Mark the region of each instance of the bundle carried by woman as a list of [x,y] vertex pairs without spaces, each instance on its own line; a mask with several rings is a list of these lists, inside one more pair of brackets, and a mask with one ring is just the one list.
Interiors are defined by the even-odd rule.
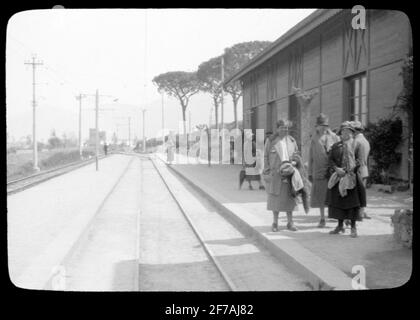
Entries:
[[307,214],[309,211],[309,198],[311,186],[309,180],[308,180],[306,171],[303,164],[301,156],[297,153],[294,153],[290,160],[283,161],[280,166],[279,171],[282,178],[289,184],[289,188],[290,192],[293,197],[301,196],[304,209]]

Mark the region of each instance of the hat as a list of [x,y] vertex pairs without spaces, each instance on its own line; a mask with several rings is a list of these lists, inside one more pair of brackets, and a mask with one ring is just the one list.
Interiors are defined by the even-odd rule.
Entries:
[[287,120],[286,120],[281,119],[276,122],[276,128],[283,127],[284,127],[288,128],[292,126],[291,121]]
[[349,129],[354,132],[355,130],[352,124],[352,122],[348,121],[344,121],[340,126],[339,131],[338,129],[338,134],[341,134],[342,130],[345,129]]
[[316,119],[316,126],[329,126],[329,120],[327,116],[322,113],[320,113],[320,114]]
[[354,129],[358,131],[363,131],[364,129],[364,127],[361,122],[356,120],[357,121],[351,121],[351,124]]
[[336,127],[331,130],[331,131],[336,134],[340,133],[339,132],[339,127]]

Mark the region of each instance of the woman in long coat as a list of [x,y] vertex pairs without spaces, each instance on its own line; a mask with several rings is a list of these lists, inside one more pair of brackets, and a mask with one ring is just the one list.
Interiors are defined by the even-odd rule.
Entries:
[[341,136],[341,141],[333,145],[329,154],[329,178],[326,202],[328,206],[328,214],[329,218],[338,219],[338,226],[329,234],[337,234],[344,231],[343,223],[346,219],[351,221],[351,237],[357,237],[356,222],[358,220],[360,207],[366,206],[366,200],[365,191],[357,172],[357,168],[354,153],[354,142],[353,137],[354,133],[354,129],[349,122],[344,122],[341,126],[339,133]]
[[266,183],[266,191],[268,195],[267,204],[267,210],[273,211],[273,218],[272,231],[278,231],[278,220],[279,212],[286,212],[288,221],[287,228],[292,231],[296,231],[298,229],[294,226],[292,212],[296,210],[297,206],[297,201],[295,197],[293,197],[290,191],[290,185],[286,180],[282,178],[279,171],[281,163],[290,159],[294,153],[298,151],[298,148],[295,139],[288,134],[288,129],[291,125],[280,119],[276,124],[276,131],[266,142],[264,156],[264,166],[263,177]]

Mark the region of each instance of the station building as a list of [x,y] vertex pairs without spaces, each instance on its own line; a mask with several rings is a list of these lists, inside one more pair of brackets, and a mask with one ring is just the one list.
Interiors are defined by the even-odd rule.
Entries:
[[[321,9],[314,12],[292,28],[228,79],[224,83],[240,81],[243,89],[243,128],[273,130],[276,122],[279,118],[291,120],[293,124],[290,132],[296,139],[306,162],[309,148],[310,137],[314,130],[315,120],[321,111],[329,116],[330,128],[338,127],[344,120],[359,120],[365,125],[369,122],[374,122],[390,113],[403,87],[402,78],[400,74],[404,60],[411,51],[412,45],[411,25],[408,18],[403,12],[386,10],[366,10],[365,30],[352,28],[352,20],[356,15],[349,9]],[[401,146],[402,159],[401,164],[396,170],[396,177],[408,180],[408,146]]]

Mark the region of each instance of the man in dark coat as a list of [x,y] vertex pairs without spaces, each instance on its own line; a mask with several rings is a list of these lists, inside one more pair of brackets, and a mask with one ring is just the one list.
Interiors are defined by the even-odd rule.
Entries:
[[320,208],[320,221],[317,227],[322,228],[326,226],[324,209],[327,190],[327,184],[328,154],[333,144],[339,141],[339,137],[329,129],[328,117],[321,113],[317,118],[315,127],[316,129],[315,133],[311,139],[309,154],[308,169],[309,179],[312,183],[310,200],[312,208]]

